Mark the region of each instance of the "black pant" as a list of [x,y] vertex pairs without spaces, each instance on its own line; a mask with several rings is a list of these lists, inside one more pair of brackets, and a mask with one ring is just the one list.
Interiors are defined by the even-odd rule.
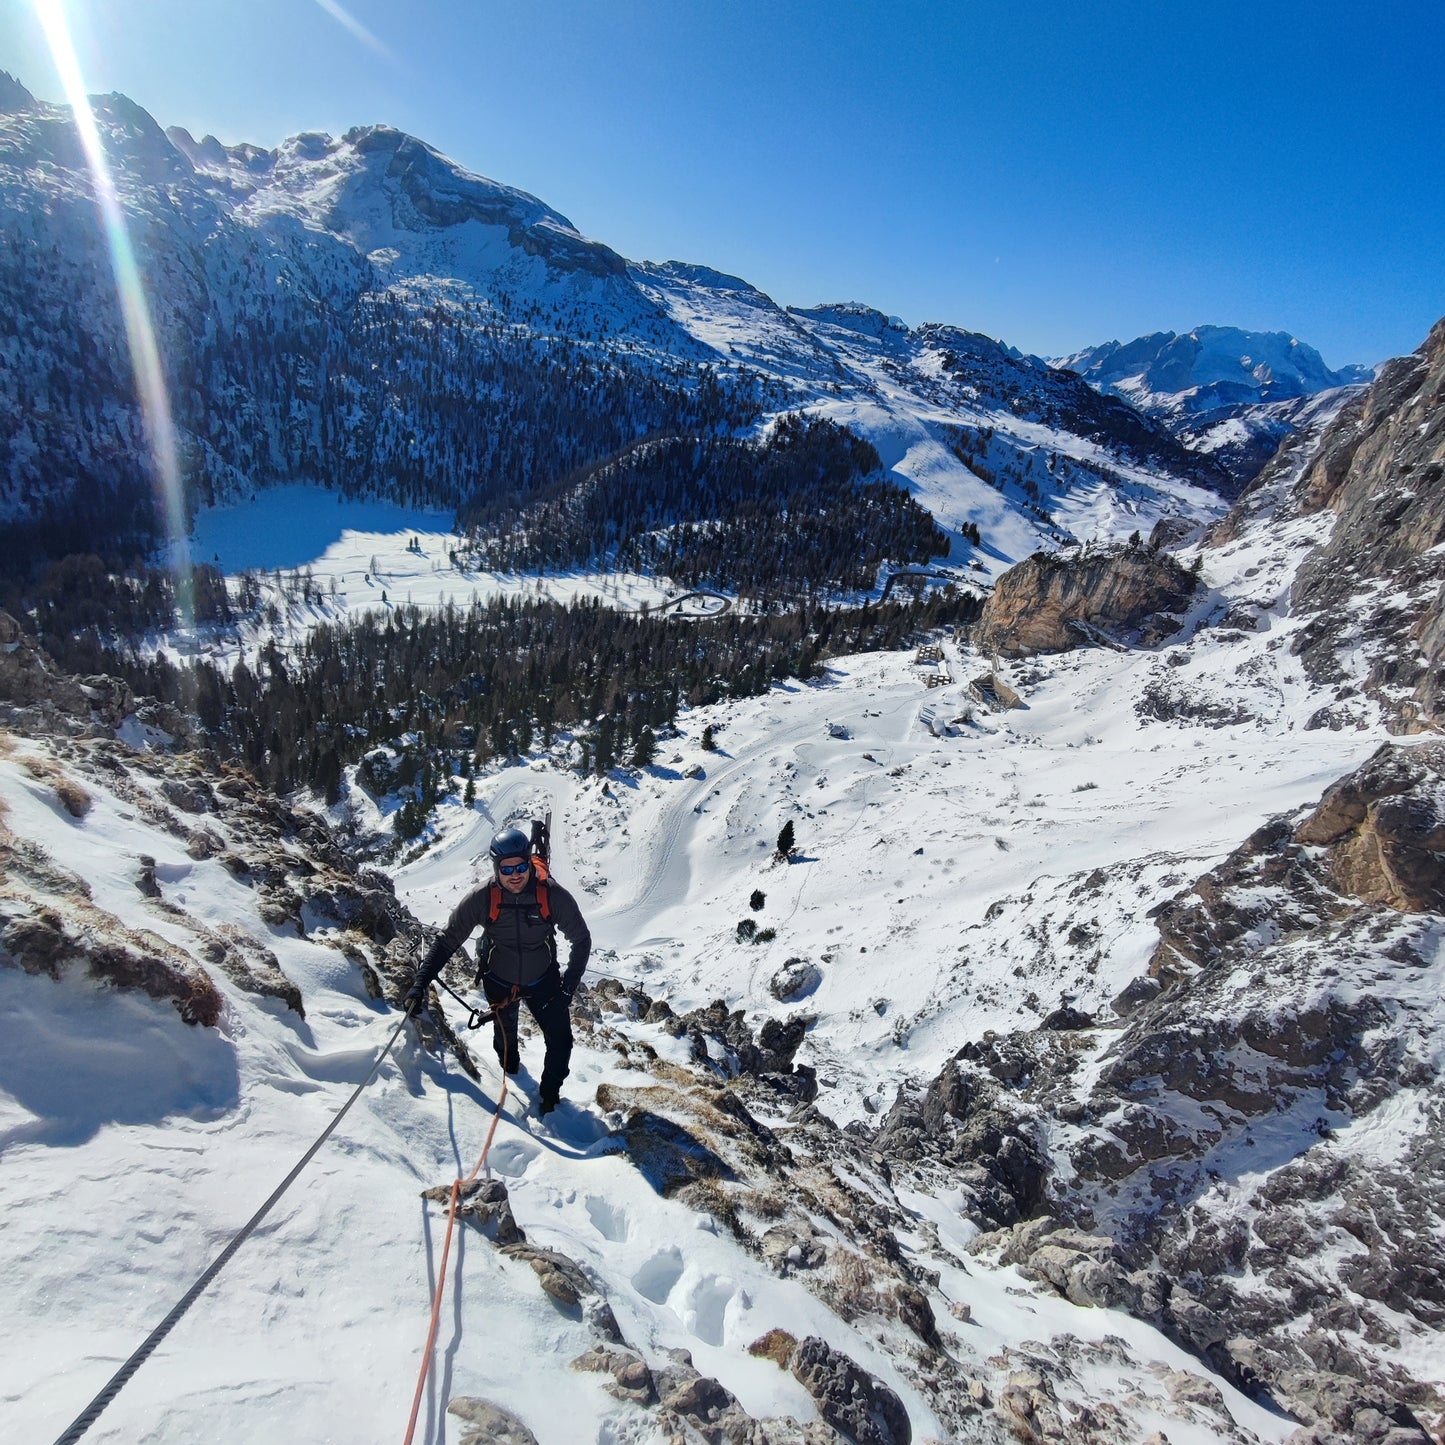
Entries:
[[554,968],[532,986],[522,988],[519,998],[513,998],[513,986],[488,974],[482,978],[482,987],[489,1004],[497,1010],[494,1019],[494,1048],[504,1069],[514,1071],[520,1062],[518,1043],[519,1004],[524,1000],[541,1030],[545,1043],[544,1068],[539,1084],[543,1098],[557,1098],[568,1072],[573,1043],[569,1000],[563,990],[560,972]]

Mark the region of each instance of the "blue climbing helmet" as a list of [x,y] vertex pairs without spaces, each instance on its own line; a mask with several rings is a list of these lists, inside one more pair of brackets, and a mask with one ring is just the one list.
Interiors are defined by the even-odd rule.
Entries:
[[531,843],[527,835],[515,827],[507,827],[496,833],[490,842],[489,855],[494,865],[504,859],[517,857],[530,860],[532,853]]

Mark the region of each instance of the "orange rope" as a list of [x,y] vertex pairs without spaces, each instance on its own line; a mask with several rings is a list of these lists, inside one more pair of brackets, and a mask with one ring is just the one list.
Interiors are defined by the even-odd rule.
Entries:
[[[404,1445],[411,1445],[431,1364],[445,1290],[447,1265],[461,1189],[474,1181],[487,1165],[488,1157],[508,1093],[508,1078],[504,1069],[502,1076],[502,1085],[485,1142],[477,1162],[470,1174],[463,1179],[454,1179],[449,1203],[447,1227],[434,1296],[429,1328],[423,1358],[405,1438]],[[512,998],[496,1010],[510,1006],[520,996],[520,989],[514,986]]]

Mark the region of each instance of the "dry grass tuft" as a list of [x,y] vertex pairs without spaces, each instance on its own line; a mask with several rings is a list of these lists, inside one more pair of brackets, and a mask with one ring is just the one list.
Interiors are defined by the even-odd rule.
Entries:
[[744,1240],[750,1236],[739,1217],[734,1199],[718,1180],[711,1178],[698,1178],[676,1189],[673,1197],[696,1211],[709,1214],[722,1225],[736,1238]]
[[776,1220],[781,1218],[788,1212],[788,1200],[780,1192],[770,1189],[754,1189],[741,1196],[741,1205],[751,1213],[764,1220]]
[[770,1359],[781,1369],[787,1369],[789,1360],[797,1344],[796,1338],[783,1329],[773,1328],[748,1346],[748,1353],[753,1357]]
[[831,1277],[831,1290],[839,1315],[850,1321],[861,1315],[878,1311],[879,1303],[874,1286],[878,1271],[876,1263],[849,1249],[838,1247],[830,1251],[828,1265]]
[[55,780],[54,789],[57,796],[62,805],[73,818],[82,819],[87,815],[93,804],[93,800],[89,792],[77,781],[67,776],[60,776]]
[[21,758],[21,765],[36,780],[48,783],[53,787],[57,799],[71,817],[78,819],[83,818],[90,811],[93,801],[89,792],[77,781],[66,774],[55,761],[47,757],[33,754]]

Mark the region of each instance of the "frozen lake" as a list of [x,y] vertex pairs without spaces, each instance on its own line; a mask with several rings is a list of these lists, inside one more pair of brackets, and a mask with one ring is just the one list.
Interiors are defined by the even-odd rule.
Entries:
[[407,532],[448,533],[453,529],[453,511],[410,509],[391,502],[345,499],[335,492],[310,484],[294,484],[257,491],[253,500],[204,510],[197,517],[190,543],[192,561],[212,563],[229,575],[248,570],[296,569],[315,563],[349,533],[384,536]]

